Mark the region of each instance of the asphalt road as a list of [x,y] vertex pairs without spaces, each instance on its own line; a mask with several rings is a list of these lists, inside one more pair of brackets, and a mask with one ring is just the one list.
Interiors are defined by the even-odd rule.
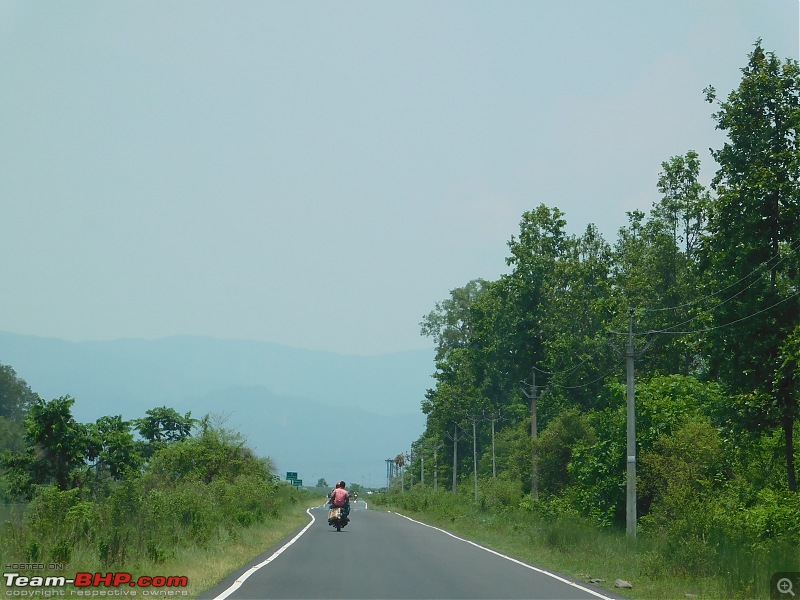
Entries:
[[556,600],[622,598],[606,591],[517,561],[395,513],[367,510],[363,501],[351,508],[351,522],[340,532],[327,525],[327,507],[310,508],[310,524],[280,543],[232,575],[216,587],[201,595],[200,599],[369,599],[380,600],[403,599],[539,599]]

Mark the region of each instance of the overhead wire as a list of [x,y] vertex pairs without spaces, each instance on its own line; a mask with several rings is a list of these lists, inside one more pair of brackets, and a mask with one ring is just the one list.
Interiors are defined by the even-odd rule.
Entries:
[[602,375],[591,381],[587,382],[577,385],[568,386],[556,383],[549,383],[553,387],[558,387],[562,389],[568,390],[572,390],[590,386],[598,382],[603,380],[619,368],[619,362],[622,362],[618,359],[614,362],[614,366]]
[[[735,282],[721,289],[697,299],[671,307],[665,307],[656,309],[644,308],[637,309],[647,313],[653,313],[679,309],[698,304],[725,292],[758,274],[757,278],[740,290],[711,307],[711,311],[732,300],[760,281],[766,275],[762,271],[769,267],[774,268],[789,258],[790,254],[800,248],[799,240],[789,247],[789,252],[779,256],[772,257]],[[720,325],[703,329],[682,331],[675,328],[689,323],[703,315],[697,315],[691,318],[663,329],[642,332],[647,335],[654,334],[688,335],[708,332],[727,327],[740,323],[772,309],[800,295],[799,291],[765,308],[733,321]],[[617,360],[612,368],[593,380],[576,385],[565,385],[549,381],[548,386],[569,390],[584,388],[603,380],[617,369],[620,361]],[[533,365],[533,371],[547,375],[566,375],[573,372],[598,356],[596,352],[566,370],[549,371]]]
[[[675,306],[658,308],[639,308],[644,312],[663,312],[688,307],[702,302],[708,299],[721,294],[745,281],[760,271],[764,270],[768,267],[772,268],[776,267],[783,262],[788,259],[790,255],[800,248],[800,239],[795,244],[790,245],[788,251],[783,253],[783,255],[776,255],[765,261],[746,275],[726,287],[704,296]],[[777,258],[778,259],[773,266],[769,264]],[[759,280],[757,279],[745,288],[746,289]],[[763,277],[763,272],[758,278]]]
[[[732,300],[754,285],[763,278],[765,274],[763,272],[757,279],[731,296],[711,307],[709,310],[714,310]],[[669,333],[671,329],[687,324],[702,316],[703,315],[696,315],[688,319],[670,326],[662,330],[656,330],[650,332],[652,333]],[[713,296],[706,296],[709,298]]]
[[724,324],[699,330],[681,331],[662,330],[648,332],[655,334],[663,334],[686,335],[704,333],[731,326],[747,320],[772,309],[788,301],[800,296],[800,290],[793,294],[769,306],[744,317],[735,320]]
[[594,356],[589,356],[569,369],[562,370],[558,371],[549,371],[539,368],[534,365],[532,368],[536,371],[543,374],[550,375],[559,375],[571,373],[579,368],[584,364],[596,357]]

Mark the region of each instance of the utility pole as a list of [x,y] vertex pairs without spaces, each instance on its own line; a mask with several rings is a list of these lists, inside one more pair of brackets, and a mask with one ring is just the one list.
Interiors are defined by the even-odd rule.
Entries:
[[413,446],[412,444],[410,451],[410,458],[411,480],[411,488],[413,488],[414,484],[414,455]]
[[495,442],[495,417],[493,413],[491,421],[492,425],[492,463],[493,481],[496,481],[496,465]]
[[535,368],[531,369],[532,377],[529,394],[523,387],[522,392],[531,402],[531,437],[534,442],[532,450],[531,492],[531,496],[533,500],[538,500],[538,461],[537,450],[535,446],[535,441],[538,437],[537,422],[537,388],[535,378]]
[[421,475],[420,482],[424,488],[424,443],[420,448]]
[[438,492],[438,445],[434,449],[434,493]]
[[434,447],[434,493],[438,492],[438,449],[443,448],[445,444],[441,443],[437,443]]
[[472,419],[473,439],[473,468],[474,490],[474,498],[476,505],[478,501],[478,492],[477,469],[477,458],[476,435],[476,419],[474,414]]
[[388,493],[390,486],[390,480],[393,461],[393,459],[389,458],[385,460],[387,469],[387,473],[386,475],[387,479],[387,483],[386,487],[387,493]]
[[453,443],[453,476],[452,493],[457,495],[457,454],[458,432],[458,424],[454,422],[454,432],[452,437]]
[[626,506],[626,534],[630,537],[636,538],[637,520],[637,511],[636,502],[637,498],[636,479],[636,437],[635,414],[635,371],[634,367],[635,347],[633,336],[633,319],[634,309],[629,308],[629,329],[625,352],[626,360],[627,402],[627,483]]
[[[635,310],[632,306],[628,309],[629,319],[629,325],[624,354],[626,361],[626,375],[627,435],[626,462],[627,469],[626,494],[626,534],[632,538],[636,538],[637,528],[637,510],[636,457],[636,421],[635,398],[635,370],[634,359],[645,352],[653,341],[648,341],[641,350],[637,351],[633,334],[633,322]],[[611,342],[612,347],[619,353],[619,348]]]

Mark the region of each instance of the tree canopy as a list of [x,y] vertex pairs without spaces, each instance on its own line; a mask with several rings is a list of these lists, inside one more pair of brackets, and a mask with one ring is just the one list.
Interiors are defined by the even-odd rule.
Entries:
[[[476,441],[483,478],[499,463],[506,466],[526,491],[535,454],[540,465],[545,496],[558,497],[603,522],[619,518],[624,496],[624,363],[616,348],[632,326],[638,349],[653,344],[636,358],[637,386],[640,390],[640,451],[649,457],[642,474],[649,486],[640,501],[645,516],[652,505],[668,513],[663,486],[684,485],[664,475],[670,463],[656,454],[697,439],[714,459],[710,471],[680,453],[673,460],[682,477],[717,478],[703,493],[723,493],[722,481],[741,486],[757,460],[749,448],[782,440],[783,481],[757,477],[763,484],[796,491],[795,465],[800,353],[800,75],[796,60],[781,61],[756,41],[738,87],[720,101],[712,86],[704,91],[706,100],[717,104],[712,123],[728,137],[721,148],[710,151],[717,168],[709,188],[702,184],[700,155],[693,149],[662,161],[651,211],[631,210],[612,245],[591,224],[582,235],[568,234],[566,216],[559,208],[542,204],[522,214],[518,232],[508,241],[508,273],[493,281],[472,280],[438,303],[422,322],[422,333],[436,342],[435,384],[421,403],[429,422],[418,448],[451,448],[455,458],[451,468],[454,481],[473,472],[470,423],[478,424]],[[538,393],[540,438],[533,444],[533,456],[520,436],[530,424],[525,394]],[[719,461],[725,450],[737,460]]]

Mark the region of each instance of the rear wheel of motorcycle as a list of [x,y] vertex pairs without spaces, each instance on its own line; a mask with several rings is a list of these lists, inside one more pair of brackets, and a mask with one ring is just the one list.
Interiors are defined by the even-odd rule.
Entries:
[[342,527],[340,523],[338,521],[335,525],[337,532],[340,532]]

